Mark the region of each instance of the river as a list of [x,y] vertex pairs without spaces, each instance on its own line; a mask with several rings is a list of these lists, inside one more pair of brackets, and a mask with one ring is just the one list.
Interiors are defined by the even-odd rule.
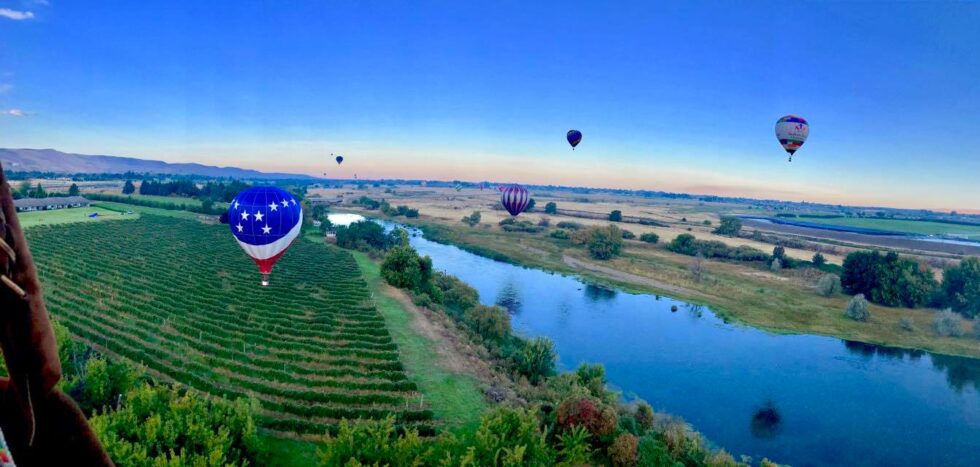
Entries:
[[435,268],[457,276],[478,290],[483,303],[504,306],[511,312],[513,329],[526,336],[547,336],[555,342],[562,369],[573,369],[581,362],[603,363],[610,383],[629,397],[645,398],[656,410],[681,416],[718,445],[736,455],[744,454],[799,466],[820,465],[874,466],[975,466],[980,464],[980,360],[883,347],[812,335],[781,335],[722,321],[710,309],[655,295],[626,293],[589,284],[574,278],[489,260],[450,246],[429,241],[415,230],[411,243],[422,254],[432,257]]

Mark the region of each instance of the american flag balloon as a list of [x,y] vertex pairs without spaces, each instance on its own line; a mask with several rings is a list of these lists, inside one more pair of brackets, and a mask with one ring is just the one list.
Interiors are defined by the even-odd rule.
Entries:
[[268,285],[268,278],[273,266],[288,248],[294,239],[299,235],[302,224],[302,208],[294,196],[281,188],[270,186],[260,186],[250,188],[238,194],[229,206],[228,217],[230,228],[238,243],[256,263],[262,276],[262,286]]
[[501,189],[501,203],[512,216],[516,216],[522,212],[527,208],[530,198],[529,193],[527,189],[518,185],[512,185]]

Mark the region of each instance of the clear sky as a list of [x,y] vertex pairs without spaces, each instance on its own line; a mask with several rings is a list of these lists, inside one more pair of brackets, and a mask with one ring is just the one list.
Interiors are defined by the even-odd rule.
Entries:
[[[119,155],[345,177],[489,180],[635,188],[855,204],[980,210],[980,2],[773,2],[421,1],[136,1],[0,0],[0,147],[54,148],[70,152]],[[811,137],[790,164],[774,137],[775,119],[790,112],[809,119]],[[573,153],[563,139],[571,127],[584,132],[583,142]],[[329,153],[344,153],[345,165],[336,167]]]

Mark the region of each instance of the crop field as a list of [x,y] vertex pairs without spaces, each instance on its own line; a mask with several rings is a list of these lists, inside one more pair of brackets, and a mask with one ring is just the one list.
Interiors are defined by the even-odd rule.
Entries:
[[400,425],[418,427],[424,434],[433,432],[432,412],[422,404],[415,384],[407,379],[399,353],[349,252],[308,241],[297,241],[274,269],[271,286],[261,288],[256,267],[240,249],[224,226],[202,224],[193,220],[144,214],[136,221],[40,226],[26,230],[42,280],[50,312],[78,337],[112,353],[145,365],[154,374],[213,394],[229,397],[254,397],[258,404],[261,423],[266,429],[287,434],[323,434],[343,418],[381,418],[393,413]]
[[[47,225],[68,223],[97,222],[107,220],[111,220],[130,219],[139,216],[129,215],[127,216],[115,211],[96,206],[84,207],[19,213],[18,218],[23,228]],[[95,211],[99,215],[93,218],[88,216]]]
[[980,241],[980,225],[963,225],[947,223],[912,220],[842,217],[840,218],[805,218],[800,220],[810,223],[825,224],[839,226],[866,228],[893,231],[921,235],[944,235],[957,236]]

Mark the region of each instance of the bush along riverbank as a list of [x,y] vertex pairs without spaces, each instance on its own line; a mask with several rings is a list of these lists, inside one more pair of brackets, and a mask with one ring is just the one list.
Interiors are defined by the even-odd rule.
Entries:
[[[777,465],[766,459],[756,462],[748,458],[737,459],[723,450],[715,448],[683,421],[665,414],[658,414],[644,401],[622,401],[619,393],[608,390],[603,366],[596,364],[584,364],[575,371],[557,374],[554,345],[546,338],[525,339],[512,333],[509,313],[504,308],[480,305],[478,292],[457,278],[434,271],[431,259],[420,256],[408,243],[408,234],[396,228],[384,242],[372,242],[384,245],[381,275],[390,285],[407,290],[417,305],[450,317],[471,341],[478,342],[487,349],[495,369],[508,375],[514,386],[500,391],[499,403],[484,413],[477,428],[469,432],[444,433],[432,438],[422,438],[415,430],[396,430],[393,420],[342,422],[337,434],[326,436],[319,451],[321,465],[580,465],[652,466],[673,465],[698,466]],[[364,250],[370,242],[355,241],[344,243]],[[497,392],[491,388],[488,395],[492,400]],[[505,392],[511,392],[517,397],[504,397]]]

